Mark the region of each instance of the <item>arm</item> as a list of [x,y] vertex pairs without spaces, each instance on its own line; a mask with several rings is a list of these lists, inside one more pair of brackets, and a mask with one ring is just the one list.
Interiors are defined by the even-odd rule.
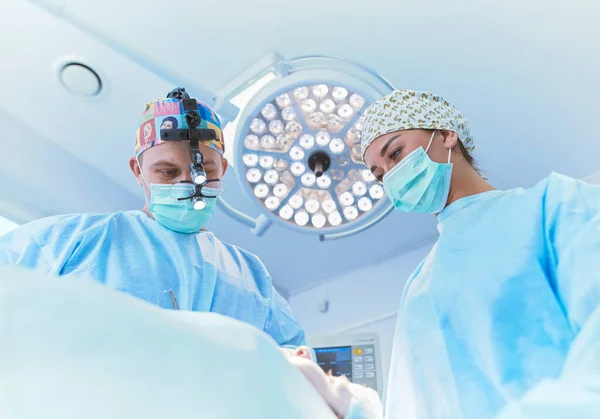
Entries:
[[20,266],[28,268],[35,269],[45,272],[51,272],[51,267],[44,255],[42,250],[35,238],[26,233],[23,227],[20,227],[7,234],[0,237],[0,266]]
[[270,300],[269,309],[265,324],[264,331],[274,338],[279,345],[286,345],[295,346],[306,345],[306,341],[304,331],[293,316],[288,302],[272,287],[272,294]]
[[509,405],[496,419],[564,417],[593,418],[600,417],[600,188],[570,179],[559,179],[561,188],[548,188],[545,207],[546,240],[549,257],[549,271],[559,299],[565,308],[565,312],[576,336],[570,348],[560,376],[555,380],[542,381],[521,399]]

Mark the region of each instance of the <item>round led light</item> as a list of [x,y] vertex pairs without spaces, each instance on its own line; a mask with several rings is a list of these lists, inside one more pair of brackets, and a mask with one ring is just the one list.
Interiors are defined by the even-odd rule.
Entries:
[[267,170],[264,175],[264,180],[267,184],[272,185],[276,183],[278,181],[279,177],[278,172],[272,169],[271,170]]
[[339,154],[343,152],[345,147],[345,146],[344,142],[340,139],[338,138],[334,138],[329,145],[331,152],[335,154]]
[[330,139],[330,135],[329,132],[325,131],[319,131],[316,135],[315,139],[316,139],[317,144],[321,146],[325,146],[329,143]]
[[314,174],[312,173],[304,173],[301,178],[301,182],[304,186],[309,187],[313,186],[315,183],[316,178]]
[[298,226],[304,226],[308,223],[309,219],[309,215],[304,211],[298,211],[294,216],[294,220]]
[[259,134],[263,133],[266,129],[266,125],[264,121],[263,120],[259,118],[255,118],[250,124],[250,128],[254,133]]
[[269,129],[271,133],[276,135],[282,133],[284,129],[284,124],[281,120],[277,119],[272,121],[269,124]]
[[305,113],[309,113],[309,114],[315,111],[317,107],[317,106],[316,102],[312,99],[304,99],[301,104],[301,108]]
[[336,132],[339,131],[341,124],[341,120],[339,116],[332,114],[327,117],[327,128],[331,130]]
[[372,202],[369,198],[365,197],[363,197],[359,199],[358,203],[358,207],[361,211],[366,212],[371,210],[373,205],[372,206]]
[[259,159],[259,164],[262,168],[267,169],[271,168],[274,162],[274,158],[270,156],[261,156]]
[[303,86],[303,87],[296,88],[294,91],[294,94],[297,100],[300,101],[306,99],[309,95],[309,90],[307,87]]
[[349,207],[344,208],[343,213],[344,213],[344,217],[348,220],[351,221],[357,218],[358,216],[358,212],[357,208],[353,206],[349,206]]
[[345,104],[338,109],[338,115],[343,118],[347,119],[351,117],[354,112],[354,110],[351,105]]
[[260,144],[259,138],[255,135],[251,134],[247,136],[246,135],[244,142],[244,146],[247,148],[251,149],[255,149],[259,148]]
[[268,120],[271,120],[277,116],[277,112],[276,107],[271,103],[267,103],[263,108],[261,112],[262,116]]
[[365,100],[359,95],[355,93],[350,96],[349,101],[350,105],[356,110],[358,110],[364,106]]
[[260,144],[262,148],[270,149],[271,148],[275,147],[275,138],[271,135],[263,135],[261,139],[260,140]]
[[276,98],[276,102],[280,108],[284,108],[289,106],[291,104],[291,100],[290,96],[286,93],[284,93]]
[[262,183],[255,186],[254,191],[255,196],[261,199],[267,197],[269,193],[269,189],[267,185]]
[[336,101],[340,101],[345,99],[348,95],[348,93],[347,89],[337,86],[339,87],[335,87],[332,91],[332,96]]
[[288,205],[285,205],[280,209],[279,214],[279,215],[282,219],[287,220],[291,219],[292,215],[293,215],[294,211],[292,207]]
[[325,189],[329,188],[331,184],[331,178],[327,175],[322,175],[322,176],[316,179],[317,186],[320,188]]
[[328,213],[327,214],[331,213],[336,210],[336,206],[334,201],[331,199],[327,199],[323,201],[321,205],[324,212]]
[[315,112],[310,115],[309,120],[313,125],[319,126],[325,123],[326,119],[325,115],[321,112]]
[[299,142],[299,143],[302,147],[306,149],[310,149],[314,146],[315,140],[313,136],[309,134],[305,134],[300,137]]
[[290,121],[296,118],[296,114],[293,108],[291,107],[287,107],[283,109],[281,114],[282,118],[286,121]]
[[281,198],[285,196],[286,195],[288,191],[288,187],[283,183],[279,183],[273,187],[273,193],[276,197]]
[[305,165],[301,162],[295,162],[291,164],[290,168],[291,172],[294,176],[298,176],[302,175],[305,171],[306,169]]
[[272,211],[276,209],[279,206],[280,202],[279,198],[278,198],[274,196],[270,196],[265,199],[265,205],[268,209]]
[[384,190],[382,186],[378,184],[374,184],[376,185],[372,185],[369,191],[370,196],[374,199],[376,200],[381,199],[384,195]]
[[303,204],[303,199],[302,197],[298,195],[293,195],[289,200],[289,204],[292,208],[297,209],[301,208]]
[[290,157],[294,160],[300,160],[304,158],[305,154],[304,150],[301,147],[295,146],[290,149]]
[[312,224],[315,228],[322,228],[325,224],[327,220],[325,216],[322,214],[318,213],[318,214],[313,215],[311,220]]
[[326,84],[320,84],[313,87],[313,93],[316,97],[321,98],[326,96],[329,90]]
[[261,137],[260,144],[262,148],[266,149],[270,149],[274,147],[276,142],[275,138],[271,135],[263,135],[265,136]]
[[243,161],[245,165],[251,167],[256,166],[256,165],[258,162],[258,156],[255,154],[245,154],[243,157]]
[[286,148],[286,145],[293,141],[291,137],[287,134],[283,133],[277,136],[276,144],[281,148]]
[[261,172],[259,169],[253,168],[254,169],[249,169],[246,173],[246,178],[250,183],[254,183],[258,182],[261,178]]
[[320,205],[318,200],[314,199],[310,199],[306,201],[305,206],[306,210],[310,213],[314,213],[319,209]]
[[321,111],[325,113],[329,113],[333,112],[335,108],[335,104],[333,100],[329,99],[324,99],[326,100],[322,101],[319,107]]
[[339,199],[342,205],[347,206],[353,204],[354,200],[354,196],[349,192],[347,191],[341,194]]
[[360,196],[364,195],[367,191],[367,189],[365,183],[361,181],[358,181],[354,183],[352,187],[353,192],[356,196]]
[[334,227],[340,225],[342,222],[342,218],[338,211],[336,211],[329,214],[328,219],[329,223]]
[[376,180],[375,177],[370,170],[366,169],[365,168],[362,172],[362,177],[364,181],[368,183]]
[[287,123],[285,129],[288,134],[295,138],[299,137],[298,136],[302,131],[302,125],[297,121],[294,120]]

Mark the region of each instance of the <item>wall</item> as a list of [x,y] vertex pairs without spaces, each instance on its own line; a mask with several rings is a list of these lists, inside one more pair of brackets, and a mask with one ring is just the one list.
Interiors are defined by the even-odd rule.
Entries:
[[[388,259],[382,262],[329,279],[323,286],[312,288],[291,296],[289,300],[295,315],[304,328],[310,342],[310,337],[338,333],[356,333],[373,332],[378,333],[380,340],[384,384],[387,383],[387,373],[389,369],[397,309],[403,288],[407,278],[426,255],[431,247],[430,244]],[[323,314],[319,311],[318,304],[326,298],[330,301],[329,311]]]

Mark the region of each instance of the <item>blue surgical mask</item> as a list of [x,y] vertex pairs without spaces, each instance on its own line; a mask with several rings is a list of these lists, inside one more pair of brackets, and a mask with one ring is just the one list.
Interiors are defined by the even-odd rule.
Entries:
[[429,144],[425,151],[421,146],[415,150],[403,159],[383,177],[384,190],[397,211],[407,212],[440,213],[444,208],[448,199],[452,171],[451,156],[451,149],[448,155],[448,163],[438,163],[431,160],[427,153],[435,135],[435,131],[431,137]]
[[150,184],[150,195],[149,210],[155,220],[167,228],[180,233],[188,234],[195,233],[201,230],[210,218],[214,212],[216,204],[216,198],[205,198],[206,207],[200,210],[194,209],[190,199],[179,200],[178,198],[187,198],[193,194],[194,185],[190,184],[182,183],[180,184]]

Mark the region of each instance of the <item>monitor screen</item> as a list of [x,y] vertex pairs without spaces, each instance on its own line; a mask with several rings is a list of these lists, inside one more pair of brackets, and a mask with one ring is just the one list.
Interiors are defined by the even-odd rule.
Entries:
[[352,351],[351,346],[344,346],[341,347],[314,348],[318,365],[326,372],[331,371],[333,376],[338,376],[345,375],[352,382]]

